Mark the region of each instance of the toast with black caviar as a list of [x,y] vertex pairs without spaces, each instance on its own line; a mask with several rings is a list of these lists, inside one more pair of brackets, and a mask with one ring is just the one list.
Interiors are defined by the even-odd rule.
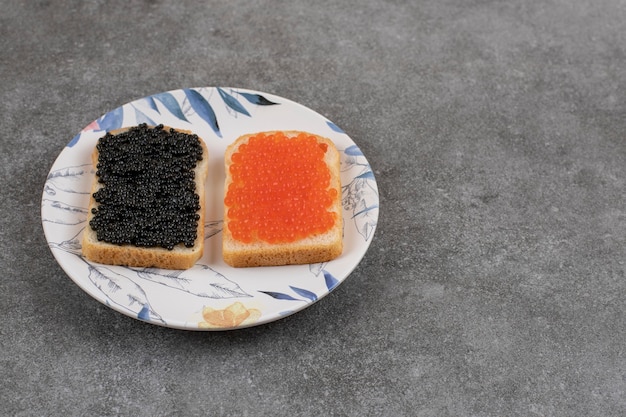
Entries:
[[225,150],[225,194],[224,201],[223,258],[226,263],[235,267],[244,267],[315,263],[328,261],[340,256],[343,250],[343,228],[339,153],[331,140],[311,133],[296,131],[270,131],[241,136]]
[[202,256],[204,245],[205,182],[208,170],[208,150],[203,140],[190,132],[161,126],[142,125],[113,131],[100,138],[92,154],[92,161],[96,171],[93,182],[89,204],[88,223],[84,230],[82,240],[82,253],[88,260],[103,264],[170,269],[188,269]]

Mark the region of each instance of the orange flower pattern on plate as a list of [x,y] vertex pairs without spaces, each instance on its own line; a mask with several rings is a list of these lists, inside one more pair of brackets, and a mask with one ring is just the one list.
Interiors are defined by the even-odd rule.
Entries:
[[203,321],[198,323],[198,327],[203,328],[230,328],[242,325],[254,323],[260,318],[261,314],[259,310],[251,308],[247,308],[240,302],[236,302],[223,309],[219,310],[206,306],[202,310]]

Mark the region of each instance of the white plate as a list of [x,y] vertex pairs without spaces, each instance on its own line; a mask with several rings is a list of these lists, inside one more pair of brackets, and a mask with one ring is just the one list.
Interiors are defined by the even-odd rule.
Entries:
[[[243,89],[206,87],[170,91],[143,98],[124,105],[95,120],[74,137],[61,153],[50,170],[42,195],[42,222],[48,244],[57,261],[74,282],[95,299],[123,314],[158,325],[174,328],[194,330],[220,330],[240,328],[271,322],[299,311],[320,299],[344,281],[362,259],[372,239],[377,225],[379,200],[376,181],[367,160],[352,140],[332,122],[319,114],[297,103],[274,95]],[[81,256],[80,238],[86,222],[88,201],[93,172],[90,156],[97,140],[107,131],[145,122],[151,125],[162,124],[192,131],[204,139],[209,149],[210,161],[207,194],[204,255],[193,268],[185,271],[109,266],[89,262]],[[292,266],[249,268],[233,268],[224,263],[221,255],[224,179],[223,156],[226,146],[242,134],[268,130],[304,130],[330,138],[340,151],[344,229],[344,252],[340,257],[327,263]]]

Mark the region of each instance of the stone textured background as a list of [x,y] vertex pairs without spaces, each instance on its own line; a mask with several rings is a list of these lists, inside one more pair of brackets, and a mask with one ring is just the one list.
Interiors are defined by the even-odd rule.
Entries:
[[[1,2],[0,20],[1,232],[0,265],[0,414],[14,416],[577,416],[626,416],[626,3],[620,0],[558,0],[515,2],[491,0],[355,1],[57,1]],[[221,86],[249,88],[289,98],[321,113],[343,128],[366,154],[378,179],[381,207],[378,229],[368,254],[344,284],[314,306],[278,322],[237,332],[193,333],[157,327],[128,318],[93,300],[73,283],[55,262],[43,236],[40,215],[41,192],[50,166],[70,139],[92,120],[129,101],[173,88]]]

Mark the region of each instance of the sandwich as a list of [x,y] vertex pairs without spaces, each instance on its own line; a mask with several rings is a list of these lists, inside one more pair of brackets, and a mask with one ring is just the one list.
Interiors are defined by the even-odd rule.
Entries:
[[296,131],[270,131],[243,135],[227,147],[225,154],[225,175],[224,222],[222,248],[224,261],[234,267],[272,266],[325,262],[337,258],[343,251],[343,226],[339,167],[340,161],[339,154],[332,140],[311,133]]
[[96,263],[137,267],[153,267],[167,269],[188,269],[202,256],[204,244],[205,183],[208,170],[208,150],[202,139],[190,132],[166,127],[141,125],[110,132],[100,138],[92,154],[93,165],[96,169],[90,197],[87,223],[82,236],[82,252],[85,258]]

